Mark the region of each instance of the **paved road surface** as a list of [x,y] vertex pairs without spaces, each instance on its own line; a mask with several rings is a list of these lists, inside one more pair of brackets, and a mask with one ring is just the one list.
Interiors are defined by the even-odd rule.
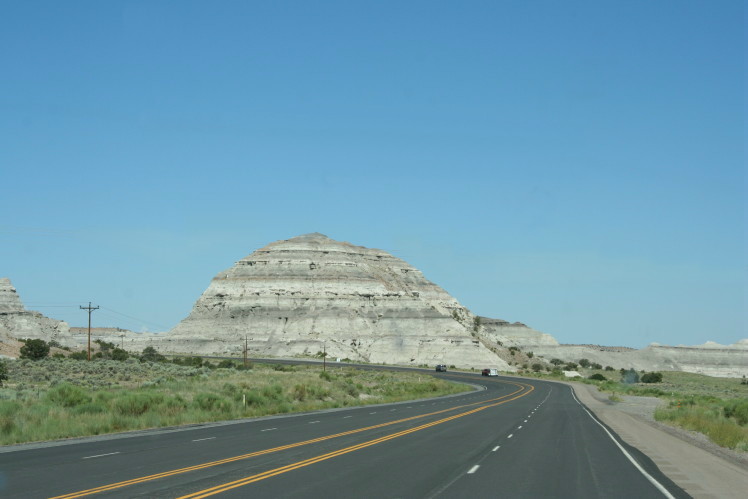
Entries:
[[97,438],[64,445],[33,447],[0,453],[0,497],[212,497],[399,497],[408,498],[431,497],[638,497],[689,497],[661,473],[647,457],[624,444],[577,401],[569,387],[554,383],[453,373],[433,373],[438,376],[481,385],[481,390],[441,399],[275,417],[171,431],[141,432],[127,438]]

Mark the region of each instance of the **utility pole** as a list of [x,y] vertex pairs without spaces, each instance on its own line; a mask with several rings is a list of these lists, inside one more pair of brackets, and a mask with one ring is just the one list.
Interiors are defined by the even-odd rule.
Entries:
[[247,335],[245,335],[245,344],[244,346],[243,353],[244,369],[247,370],[248,368],[248,344]]
[[88,312],[88,341],[87,360],[90,361],[91,359],[91,315],[92,311],[101,308],[98,306],[92,308],[90,301],[87,307],[81,306],[80,305],[80,309],[87,310]]
[[323,343],[323,371],[326,371],[326,343]]

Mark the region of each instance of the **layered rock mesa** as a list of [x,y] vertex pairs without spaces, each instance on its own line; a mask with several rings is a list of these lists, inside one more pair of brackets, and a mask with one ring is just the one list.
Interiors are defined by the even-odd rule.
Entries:
[[46,341],[55,340],[64,345],[68,342],[69,325],[65,322],[49,318],[38,312],[26,310],[9,278],[0,278],[0,331],[5,336],[12,338],[19,338],[42,339]]
[[315,355],[324,351],[329,357],[376,363],[419,365],[441,363],[463,367],[493,367],[515,371],[480,340],[471,313],[444,290],[426,279],[418,269],[382,250],[371,249],[333,240],[317,232],[271,243],[239,261],[232,267],[216,275],[207,289],[197,301],[188,317],[178,324],[159,345],[165,351],[179,352],[236,354],[241,352],[246,338],[251,355],[276,356]]

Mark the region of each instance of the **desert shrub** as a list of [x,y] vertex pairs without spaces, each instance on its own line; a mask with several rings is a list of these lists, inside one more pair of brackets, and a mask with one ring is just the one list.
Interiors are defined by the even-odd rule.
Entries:
[[602,365],[598,363],[591,363],[590,366],[590,368],[598,370],[600,370],[602,369]]
[[298,384],[293,387],[292,392],[292,396],[295,400],[302,401],[306,399],[308,394],[307,385],[303,384]]
[[325,381],[330,381],[334,378],[333,377],[329,372],[325,371],[321,371],[319,375],[320,379],[327,380]]
[[621,377],[621,382],[627,384],[634,384],[639,382],[639,375],[634,368],[627,370],[622,370]]
[[119,348],[114,348],[111,353],[111,359],[117,361],[123,361],[127,360],[130,356],[128,352],[123,349]]
[[235,369],[237,368],[237,364],[233,360],[227,359],[223,359],[217,364],[217,368],[226,369]]
[[581,359],[579,359],[578,363],[581,367],[586,368],[590,367],[590,363],[591,364],[589,360],[585,358]]
[[103,413],[107,411],[107,407],[103,404],[99,402],[90,402],[75,406],[71,411],[75,414],[98,414]]
[[3,386],[3,382],[9,380],[8,369],[6,362],[2,360],[0,360],[0,386],[1,388]]
[[283,389],[281,385],[277,384],[272,384],[262,388],[262,394],[265,398],[273,400],[279,400],[283,398]]
[[166,357],[157,352],[155,348],[151,346],[144,349],[141,355],[141,362],[164,362],[166,359]]
[[576,370],[578,366],[577,363],[572,362],[568,362],[564,367],[564,370],[571,371]]
[[141,392],[139,393],[124,393],[121,397],[115,398],[112,402],[113,409],[119,414],[123,416],[138,416],[158,406],[164,400],[164,395],[157,393]]
[[605,376],[599,373],[595,373],[595,374],[590,375],[588,379],[600,381],[606,381],[607,379]]
[[605,366],[604,370],[607,371],[614,371],[615,369],[611,366]]
[[556,366],[559,366],[565,362],[560,359],[556,358],[554,358],[550,360],[550,363]]
[[658,372],[651,372],[649,373],[643,374],[641,377],[641,382],[644,383],[660,383],[662,380],[662,374]]
[[743,426],[748,425],[748,399],[735,399],[725,403],[723,409],[725,417],[732,418],[739,424]]
[[69,359],[78,360],[87,360],[88,356],[86,351],[78,351],[71,353],[68,357]]
[[532,364],[532,370],[535,372],[539,372],[543,369],[543,365],[539,363],[536,363]]
[[63,383],[53,387],[46,393],[45,398],[50,402],[56,405],[64,407],[73,407],[91,402],[91,396],[81,388],[67,383]]
[[28,339],[20,350],[20,357],[26,359],[37,360],[42,359],[48,356],[50,348],[48,344],[44,340],[38,339]]

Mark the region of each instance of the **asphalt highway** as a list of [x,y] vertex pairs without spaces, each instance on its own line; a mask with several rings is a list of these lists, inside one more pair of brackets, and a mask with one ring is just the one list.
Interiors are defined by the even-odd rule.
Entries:
[[254,419],[231,423],[132,433],[123,438],[89,438],[61,445],[6,448],[0,454],[0,497],[103,497],[168,497],[172,498],[233,497],[417,498],[426,497],[557,497],[561,498],[624,497],[689,497],[662,474],[646,456],[626,445],[578,402],[568,386],[535,380],[454,373],[427,373],[436,376],[478,385],[478,391],[438,399]]

